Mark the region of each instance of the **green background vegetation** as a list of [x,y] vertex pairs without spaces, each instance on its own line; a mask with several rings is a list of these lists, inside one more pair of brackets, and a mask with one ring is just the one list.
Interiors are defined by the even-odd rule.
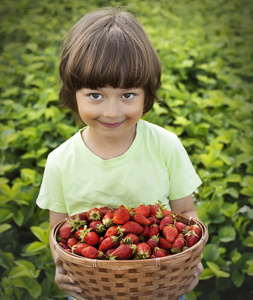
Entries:
[[78,127],[69,111],[60,109],[57,102],[59,86],[58,69],[60,40],[70,27],[87,12],[103,6],[124,6],[136,16],[144,27],[160,57],[163,67],[163,86],[158,93],[164,102],[155,105],[152,111],[144,117],[149,121],[158,124],[176,133],[182,141],[203,182],[196,194],[196,207],[200,217],[209,227],[210,238],[203,254],[204,273],[197,288],[187,296],[187,300],[202,299],[223,299],[248,300],[253,298],[252,278],[253,274],[253,208],[253,152],[252,147],[253,133],[252,124],[253,66],[252,62],[253,54],[252,40],[253,36],[253,6],[251,0],[201,0],[120,1],[38,0],[2,0],[0,6],[0,52],[1,133],[0,186],[0,271],[1,275],[0,290],[0,299],[8,300],[19,299],[64,299],[54,282],[54,267],[48,244],[49,227],[48,213],[39,209],[35,203],[48,153],[76,132]]

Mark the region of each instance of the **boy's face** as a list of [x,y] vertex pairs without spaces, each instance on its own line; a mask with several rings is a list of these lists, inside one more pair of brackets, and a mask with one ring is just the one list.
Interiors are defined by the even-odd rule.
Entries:
[[93,134],[93,137],[108,138],[119,138],[123,136],[127,138],[129,135],[133,135],[135,132],[135,125],[142,116],[144,103],[144,90],[141,88],[133,88],[127,89],[115,88],[108,86],[94,90],[88,88],[84,88],[76,92],[76,97],[79,115],[84,123],[88,125],[90,134]]

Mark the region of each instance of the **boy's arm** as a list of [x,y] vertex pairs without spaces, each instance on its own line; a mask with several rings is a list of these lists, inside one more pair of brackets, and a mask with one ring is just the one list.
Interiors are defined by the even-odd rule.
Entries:
[[[198,220],[198,215],[194,205],[192,194],[188,196],[180,199],[170,201],[171,210],[177,212],[184,214],[190,217],[192,217]],[[197,266],[196,272],[190,285],[187,292],[188,293],[192,290],[198,285],[199,281],[199,275],[204,271],[202,263],[200,261]]]
[[190,195],[188,196],[180,199],[174,200],[170,200],[170,204],[171,210],[176,212],[184,214],[190,217],[192,217],[198,220],[199,219],[198,216],[197,212],[195,208],[192,195]]
[[82,293],[82,290],[78,287],[74,285],[74,281],[67,275],[59,258],[57,253],[54,248],[53,236],[53,232],[52,230],[55,225],[62,220],[67,217],[68,217],[68,214],[62,213],[58,213],[50,211],[50,229],[51,227],[50,235],[49,239],[50,247],[52,254],[56,267],[55,277],[55,281],[59,289],[63,290],[66,294],[71,296],[78,300],[83,300],[85,299],[81,297],[79,293]]

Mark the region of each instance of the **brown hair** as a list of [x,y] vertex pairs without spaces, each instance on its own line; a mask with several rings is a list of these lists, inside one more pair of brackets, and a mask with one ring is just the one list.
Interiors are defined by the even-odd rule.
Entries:
[[123,11],[113,9],[109,10],[100,10],[89,13],[79,20],[66,35],[63,40],[60,67],[59,67],[62,84],[60,91],[60,101],[63,107],[70,108],[78,117],[78,112],[76,100],[76,92],[84,87],[94,89],[109,86],[116,88],[125,88],[140,87],[144,89],[145,97],[143,114],[147,112],[152,108],[154,101],[159,99],[156,93],[161,84],[161,65],[156,53],[147,36],[140,24],[130,13]]

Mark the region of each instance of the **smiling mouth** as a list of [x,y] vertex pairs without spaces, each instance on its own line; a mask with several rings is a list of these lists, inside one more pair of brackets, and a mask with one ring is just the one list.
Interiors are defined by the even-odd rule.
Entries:
[[100,121],[98,122],[103,126],[109,128],[116,128],[122,125],[125,121],[126,120],[116,123],[107,123]]

